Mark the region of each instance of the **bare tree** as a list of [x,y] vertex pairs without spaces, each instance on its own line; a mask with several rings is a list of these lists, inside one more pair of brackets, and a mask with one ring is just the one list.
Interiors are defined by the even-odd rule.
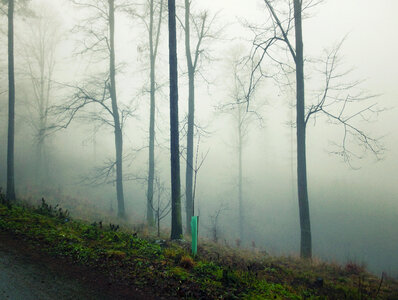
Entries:
[[[303,47],[302,24],[302,0],[294,0],[294,13],[295,31],[296,51],[292,53],[296,66],[296,115],[297,137],[297,170],[298,192],[300,219],[301,237],[301,246],[300,255],[304,258],[312,258],[312,242],[310,220],[307,185],[306,154],[306,131],[304,118],[305,110],[304,87],[304,68]],[[285,37],[285,41],[291,49],[291,45],[289,39]]]
[[25,64],[24,72],[29,76],[32,86],[33,93],[32,94],[33,99],[27,104],[30,111],[31,124],[34,131],[34,139],[37,149],[37,157],[36,162],[37,178],[39,181],[44,180],[44,182],[48,182],[48,159],[46,151],[47,146],[49,109],[51,104],[53,85],[52,83],[54,70],[56,62],[56,52],[61,40],[60,24],[56,20],[53,12],[49,11],[47,7],[42,4],[39,8],[35,10],[34,15],[26,21],[28,35],[23,36],[23,45],[22,54]]
[[[185,0],[185,22],[180,21],[185,33],[185,50],[187,63],[188,79],[188,107],[187,140],[186,175],[185,187],[186,201],[186,218],[187,232],[190,233],[190,225],[191,219],[194,214],[193,183],[193,166],[194,144],[195,110],[195,77],[199,70],[201,58],[206,55],[205,51],[203,49],[203,45],[206,40],[215,38],[216,34],[212,30],[216,15],[211,18],[208,11],[203,11],[198,15],[194,15],[191,11],[191,6],[192,0]],[[196,39],[196,43],[193,47],[194,50],[191,49],[191,24],[193,25]]]
[[[205,161],[210,150],[209,148],[206,152],[207,153],[201,153],[201,157],[199,161],[199,154],[201,135],[199,131],[198,133],[197,145],[196,147],[195,162],[192,166],[190,165],[191,170],[192,168],[193,176],[192,199],[192,211],[195,211],[195,205],[197,184],[198,174]],[[187,160],[185,156],[181,153],[181,155],[187,163]],[[187,224],[188,228],[189,224]]]
[[157,235],[159,238],[160,234],[160,221],[166,217],[170,212],[171,210],[171,201],[169,197],[168,196],[169,200],[167,203],[164,202],[165,198],[164,196],[166,191],[164,184],[160,182],[159,178],[154,179],[155,185],[155,195],[157,192],[157,199],[156,204],[152,202],[152,206],[151,208],[155,213],[155,217],[157,228]]
[[[28,0],[21,0],[17,1],[11,0],[2,0],[0,3],[0,10],[2,14],[7,15],[8,25],[7,37],[8,39],[8,93],[9,97],[8,110],[8,128],[7,151],[7,182],[6,199],[9,201],[15,200],[15,179],[14,168],[15,124],[15,83],[14,60],[14,15],[16,10],[26,10],[24,13],[27,14],[26,6]],[[7,8],[4,7],[7,3]]]
[[72,0],[73,3],[88,10],[93,15],[85,19],[81,26],[77,27],[76,30],[84,33],[88,36],[83,42],[83,48],[81,53],[85,53],[90,52],[98,55],[102,59],[108,62],[107,72],[80,86],[68,86],[73,88],[75,92],[71,99],[64,104],[56,107],[58,114],[63,113],[64,119],[62,123],[53,127],[57,128],[66,128],[75,117],[77,113],[88,105],[94,104],[102,110],[90,115],[88,119],[99,121],[112,127],[114,131],[115,149],[116,189],[118,208],[118,217],[125,217],[125,209],[123,185],[123,137],[122,130],[124,122],[131,113],[129,108],[120,109],[117,99],[116,78],[115,45],[115,10],[126,5],[122,2],[115,6],[115,0],[94,0],[78,1]]
[[14,0],[9,0],[8,3],[8,70],[9,92],[9,101],[8,124],[8,133],[7,156],[7,185],[6,198],[10,201],[15,200],[15,191],[14,168],[14,152],[15,110],[15,87],[14,64]]
[[[375,112],[374,106],[368,106],[353,114],[345,116],[347,104],[365,99],[357,96],[353,97],[349,95],[343,100],[334,98],[329,94],[332,89],[330,83],[345,74],[336,75],[333,60],[333,53],[325,62],[327,66],[325,73],[327,83],[322,92],[318,102],[306,109],[305,102],[305,89],[303,40],[302,19],[306,10],[319,4],[323,0],[287,0],[278,2],[286,5],[283,9],[276,9],[277,1],[264,0],[265,5],[269,12],[271,26],[261,33],[256,32],[253,54],[261,53],[261,58],[258,67],[266,57],[277,64],[284,75],[294,72],[296,79],[296,123],[297,149],[297,180],[301,238],[300,255],[304,258],[312,258],[312,242],[307,184],[306,143],[306,126],[311,116],[315,117],[317,113],[322,112],[327,116],[329,120],[343,125],[344,129],[343,146],[343,157],[346,153],[346,134],[355,134],[366,149],[371,151],[378,156],[382,150],[377,139],[371,138],[352,123],[355,117]],[[275,48],[280,50],[282,45],[290,55],[296,67],[293,67],[279,59],[271,50]],[[342,105],[337,114],[331,113],[330,106]],[[294,28],[294,45],[292,41],[292,33]],[[342,91],[344,86],[340,86]],[[355,87],[356,85],[346,87]]]
[[149,74],[150,80],[150,86],[149,90],[150,100],[150,118],[149,125],[148,170],[147,193],[147,222],[150,226],[154,225],[153,207],[155,167],[155,130],[156,92],[157,88],[156,79],[156,67],[160,38],[161,26],[163,21],[164,9],[164,0],[146,0],[144,6],[144,13],[138,13],[136,9],[129,9],[129,14],[140,19],[144,24],[148,34],[149,54],[149,62],[150,70]]
[[[155,7],[154,0],[149,1],[150,12],[149,31],[148,29],[150,52],[150,113],[149,136],[149,163],[148,178],[147,201],[147,221],[149,225],[153,224],[153,213],[152,209],[153,193],[153,186],[155,167],[154,149],[155,147],[155,98],[156,86],[155,67],[158,50],[160,33],[163,13],[163,0],[158,3],[158,18],[156,24],[154,19],[155,11]],[[157,211],[158,233],[159,235],[159,224],[160,220],[159,211]]]
[[118,217],[125,217],[124,197],[123,184],[122,160],[123,144],[123,138],[119,112],[116,95],[116,82],[115,75],[116,71],[115,60],[115,47],[114,43],[115,21],[114,15],[115,9],[114,0],[109,0],[109,35],[110,41],[109,45],[110,55],[110,83],[109,88],[112,106],[112,114],[114,122],[115,136],[116,160],[116,185],[118,205]]
[[220,237],[220,226],[219,221],[220,223],[220,217],[223,213],[224,211],[228,209],[228,207],[223,203],[221,203],[218,207],[214,212],[214,213],[210,215],[210,227],[211,237],[214,242],[217,243]]
[[168,20],[169,42],[169,65],[170,87],[170,141],[171,163],[171,201],[172,209],[171,232],[171,240],[180,239],[182,235],[181,203],[180,171],[179,135],[178,104],[178,81],[177,58],[176,24],[176,11],[175,0],[168,0],[168,14],[169,12]]
[[[228,62],[227,77],[228,83],[232,83],[230,86],[229,98],[227,102],[219,106],[218,110],[231,116],[234,124],[234,130],[237,134],[236,138],[237,163],[238,167],[238,203],[239,207],[238,211],[239,217],[239,239],[244,242],[245,232],[244,228],[245,220],[245,209],[243,187],[243,161],[244,147],[249,133],[249,129],[255,121],[262,125],[262,118],[260,114],[260,110],[262,105],[258,102],[254,102],[255,92],[260,82],[260,77],[251,83],[252,77],[251,75],[256,64],[256,60],[244,55],[244,49],[242,45],[235,45],[228,58]],[[252,105],[250,110],[246,109],[248,101],[252,101]]]

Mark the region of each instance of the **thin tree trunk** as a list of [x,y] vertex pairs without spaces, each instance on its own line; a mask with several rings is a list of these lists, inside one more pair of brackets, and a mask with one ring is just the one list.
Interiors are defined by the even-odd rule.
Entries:
[[154,0],[150,0],[150,13],[149,34],[150,56],[150,113],[149,136],[149,155],[148,178],[147,201],[147,222],[149,226],[153,226],[155,222],[154,218],[153,205],[154,186],[155,162],[154,154],[155,130],[155,114],[156,104],[155,100],[156,86],[155,68],[160,35],[160,31],[162,22],[163,8],[163,0],[159,1],[159,14],[156,34],[154,28],[154,21],[155,5]]
[[168,0],[169,24],[169,40],[170,88],[170,140],[171,162],[171,185],[172,209],[171,232],[171,239],[177,239],[181,238],[182,234],[181,205],[180,174],[179,143],[178,97],[178,82],[177,59],[176,27],[175,0]]
[[190,225],[191,219],[194,214],[193,207],[194,207],[193,190],[193,151],[194,129],[194,119],[195,105],[194,101],[195,93],[194,89],[195,85],[195,76],[194,72],[195,72],[192,60],[190,44],[190,0],[185,0],[185,48],[186,52],[188,73],[189,85],[188,108],[188,119],[187,142],[186,177],[186,230],[189,235],[191,233],[191,229]]
[[241,241],[242,242],[243,242],[244,236],[244,228],[243,230],[244,217],[243,208],[244,210],[243,201],[243,180],[242,159],[243,146],[242,121],[242,113],[241,108],[239,103],[238,106],[238,112],[239,114],[238,119],[239,123],[238,130],[238,181],[238,189],[239,211],[239,237]]
[[7,185],[6,198],[10,201],[15,200],[15,192],[14,169],[14,144],[15,110],[15,90],[14,67],[14,27],[13,23],[14,15],[14,0],[9,0],[8,3],[8,65],[9,87],[9,103],[8,126],[8,137],[7,160]]
[[311,229],[307,185],[306,158],[306,135],[305,112],[304,83],[304,70],[303,49],[302,26],[302,21],[301,17],[302,9],[300,0],[294,0],[294,7],[295,28],[296,48],[296,80],[297,104],[296,108],[297,112],[296,120],[297,126],[297,174],[298,190],[299,212],[300,218],[301,240],[300,254],[302,258],[312,258]]
[[44,165],[48,161],[44,158],[45,136],[46,124],[45,120],[47,112],[48,104],[48,100],[45,104],[45,90],[44,92],[45,84],[45,53],[44,39],[40,27],[39,40],[39,51],[38,62],[40,70],[40,78],[39,97],[38,101],[39,107],[39,112],[38,145],[37,176],[37,179],[40,185],[45,183],[48,179],[47,169]]
[[44,138],[39,130],[38,137],[37,145],[36,149],[37,153],[36,170],[36,175],[37,173],[36,179],[36,183],[40,185],[41,185],[46,182],[43,179],[47,177],[45,175],[44,177],[45,170],[44,166],[45,162],[44,155],[44,144],[43,142]]
[[114,35],[114,0],[109,0],[109,19],[110,41],[110,85],[109,87],[112,104],[112,112],[114,120],[115,137],[116,159],[116,187],[118,207],[118,217],[124,218],[125,216],[124,196],[123,189],[122,154],[123,148],[123,139],[118,108],[117,101],[116,92],[115,69],[115,58]]
[[153,41],[153,33],[154,11],[154,0],[150,0],[150,5],[149,43],[150,49],[150,113],[149,136],[149,162],[148,177],[147,200],[147,222],[149,226],[154,226],[153,203],[153,197],[154,175],[155,162],[154,161],[154,152],[155,130],[155,57]]
[[156,214],[157,220],[157,236],[160,237],[160,217],[159,206],[159,202],[158,205],[158,210]]
[[187,233],[189,234],[191,233],[191,229],[190,225],[191,219],[194,214],[193,191],[193,153],[194,127],[194,77],[193,70],[188,71],[189,81],[189,95],[188,102],[189,100],[188,113],[188,119],[187,142],[187,153],[186,176],[186,219]]

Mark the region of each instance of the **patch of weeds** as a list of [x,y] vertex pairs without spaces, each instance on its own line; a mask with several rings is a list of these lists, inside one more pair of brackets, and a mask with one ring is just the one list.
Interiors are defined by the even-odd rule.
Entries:
[[229,287],[237,286],[241,281],[240,274],[236,271],[229,267],[222,270],[222,276],[221,280],[224,286]]
[[211,279],[220,281],[223,277],[223,271],[221,267],[212,262],[207,262],[199,261],[196,265],[193,270],[194,273],[200,276],[205,276],[211,278]]
[[291,291],[288,286],[285,286],[281,284],[269,283],[264,280],[257,282],[252,291],[249,292],[250,299],[298,299],[302,299],[302,297]]
[[334,287],[337,293],[340,293],[340,295],[344,295],[344,298],[347,299],[359,299],[357,291],[356,291],[351,288],[347,286],[339,285],[339,284]]
[[194,268],[195,264],[195,263],[191,256],[185,255],[181,258],[179,265],[185,269],[190,270]]
[[82,236],[83,238],[91,240],[98,240],[100,237],[100,232],[97,228],[93,227],[88,227],[87,229],[83,231]]
[[347,262],[344,268],[345,272],[352,275],[357,275],[361,274],[365,272],[366,268],[363,264],[361,265],[360,265],[357,263],[352,261],[348,261],[350,262]]
[[191,275],[188,271],[183,268],[178,266],[176,266],[170,269],[171,274],[172,274],[179,280],[184,281],[188,279]]
[[277,273],[277,269],[272,267],[265,267],[263,271],[267,273],[273,274]]
[[109,226],[109,230],[112,231],[117,232],[120,228],[120,226],[115,224],[110,223]]
[[126,252],[125,252],[118,250],[107,250],[106,253],[107,256],[111,258],[115,258],[119,260],[121,260],[125,258],[126,258]]
[[66,222],[68,222],[70,218],[70,214],[68,210],[65,210],[61,208],[58,204],[54,206],[54,207],[46,202],[44,198],[42,198],[41,203],[41,204],[35,211],[40,214],[43,215],[48,216],[55,217]]
[[347,283],[349,280],[345,277],[341,277],[337,278],[337,282],[338,281],[342,283]]
[[129,238],[130,246],[134,249],[135,249],[137,254],[141,255],[146,256],[149,258],[163,258],[162,253],[162,249],[159,245],[151,243],[143,239],[136,237],[130,235]]
[[163,251],[164,256],[169,259],[173,261],[176,265],[177,264],[181,261],[181,259],[185,254],[185,253],[181,248],[177,248],[173,245],[169,248],[165,248]]

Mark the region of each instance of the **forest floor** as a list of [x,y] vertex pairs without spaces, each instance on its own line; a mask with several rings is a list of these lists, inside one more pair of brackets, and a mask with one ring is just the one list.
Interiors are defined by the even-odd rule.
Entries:
[[158,241],[150,237],[141,237],[139,233],[114,224],[91,223],[72,219],[62,208],[53,207],[44,201],[39,207],[33,207],[23,203],[7,205],[3,197],[0,203],[0,299],[11,299],[76,299],[76,295],[81,299],[172,299],[180,298],[189,299],[398,299],[398,282],[384,275],[381,279],[370,273],[362,266],[352,263],[342,265],[326,263],[316,260],[309,261],[290,257],[273,257],[260,253],[202,242],[197,257],[191,257],[189,243],[184,241]]

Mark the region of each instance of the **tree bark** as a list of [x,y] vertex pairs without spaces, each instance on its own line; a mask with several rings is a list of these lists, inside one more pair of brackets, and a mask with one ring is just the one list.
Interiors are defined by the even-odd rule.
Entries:
[[155,130],[155,58],[153,38],[154,9],[154,0],[150,0],[150,14],[149,35],[150,57],[150,111],[149,134],[149,157],[148,176],[147,199],[147,222],[149,226],[154,226],[153,203],[154,172],[155,165],[154,158],[154,152]]
[[187,60],[188,76],[189,83],[188,110],[188,118],[187,141],[186,175],[186,187],[185,191],[186,195],[186,230],[189,235],[191,233],[191,229],[190,225],[191,219],[194,214],[193,207],[194,207],[193,200],[194,202],[193,195],[193,150],[194,128],[194,119],[195,105],[194,101],[195,93],[194,89],[195,85],[195,72],[192,60],[190,44],[190,0],[185,0],[185,47]]
[[114,0],[109,0],[109,21],[110,43],[110,84],[109,88],[112,105],[112,112],[114,120],[115,139],[116,159],[116,187],[118,207],[118,217],[124,218],[126,216],[125,213],[123,183],[122,161],[123,143],[123,138],[119,114],[117,102],[116,92],[115,69],[115,57],[114,34],[115,27],[114,22]]
[[188,118],[187,141],[187,153],[186,176],[186,217],[187,233],[189,234],[191,233],[191,229],[190,225],[191,219],[194,214],[193,184],[193,167],[194,169],[193,160],[193,152],[194,144],[193,146],[194,134],[194,78],[193,71],[188,71],[189,81],[189,86],[188,109]]
[[7,186],[6,197],[8,201],[15,200],[15,192],[14,169],[14,145],[15,111],[15,90],[14,67],[14,4],[14,0],[9,0],[8,3],[8,62],[9,96],[8,130],[7,160]]
[[304,81],[303,39],[302,34],[302,20],[301,15],[302,13],[301,0],[294,0],[295,37],[296,41],[296,83],[297,103],[296,107],[297,113],[296,117],[297,131],[297,174],[298,192],[299,210],[300,222],[301,236],[300,257],[311,259],[312,255],[311,231],[307,183],[306,158],[306,135],[305,112]]
[[175,0],[169,0],[168,4],[169,20],[168,18],[169,34],[169,65],[170,87],[170,140],[171,162],[171,190],[172,204],[171,239],[177,239],[181,238],[182,234],[181,205],[180,174],[179,143],[178,97],[178,82],[177,59],[176,27]]
[[154,30],[155,21],[154,17],[155,11],[155,0],[150,0],[149,5],[150,12],[149,31],[150,65],[150,107],[149,142],[149,153],[148,178],[147,201],[147,222],[149,226],[154,226],[155,222],[154,216],[153,199],[154,192],[155,162],[154,153],[155,147],[155,114],[156,104],[155,100],[156,88],[156,77],[155,68],[161,27],[163,11],[163,0],[159,1],[159,13],[157,27],[157,31]]

